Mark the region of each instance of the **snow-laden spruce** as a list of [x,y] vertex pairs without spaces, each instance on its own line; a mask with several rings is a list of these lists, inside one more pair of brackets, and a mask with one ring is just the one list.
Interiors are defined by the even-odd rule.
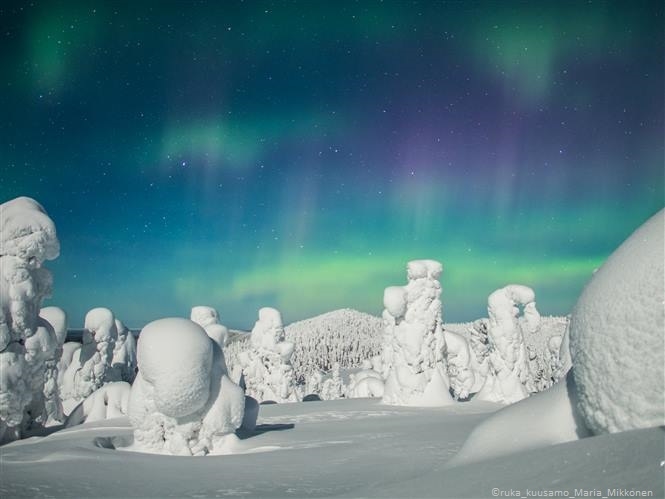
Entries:
[[137,365],[136,352],[136,339],[130,330],[125,326],[123,322],[116,318],[115,322],[117,334],[117,338],[115,344],[111,364],[112,373],[110,375],[110,379],[127,382],[131,385],[135,377]]
[[294,349],[294,343],[286,341],[280,312],[274,308],[264,307],[259,310],[258,318],[252,330],[250,338],[250,348],[240,354],[240,362],[242,366],[242,373],[247,395],[261,402],[265,401],[282,402],[297,402],[301,398],[297,392],[294,371],[290,362]]
[[201,455],[227,453],[237,439],[234,432],[243,422],[245,398],[242,389],[230,380],[226,371],[223,352],[220,346],[208,336],[203,328],[191,320],[179,318],[167,318],[152,322],[144,327],[139,336],[137,352],[139,370],[131,390],[128,413],[130,421],[134,429],[134,449],[145,452],[179,455]]
[[[284,329],[286,340],[294,343],[294,353],[291,360],[296,376],[296,383],[307,384],[312,376],[322,372],[330,372],[335,363],[339,363],[341,369],[361,368],[363,361],[379,354],[381,350],[382,321],[378,317],[351,309],[340,309],[287,325]],[[307,393],[320,393],[311,391],[308,388]]]
[[385,326],[383,364],[383,371],[386,378],[383,399],[385,404],[433,406],[446,405],[455,402],[449,391],[450,384],[445,362],[446,348],[442,325],[442,304],[440,299],[441,289],[439,278],[442,272],[442,264],[433,260],[416,260],[408,263],[407,268],[408,285],[401,287],[392,286],[385,290],[384,297],[385,308],[383,316]]
[[[488,333],[491,347],[488,353],[490,368],[483,387],[477,395],[477,399],[511,404],[527,397],[531,390],[526,387],[530,379],[526,345],[522,330],[526,330],[531,334],[538,330],[540,316],[535,307],[535,292],[527,286],[512,284],[497,290],[488,297],[488,306],[489,322]],[[520,306],[524,306],[524,316],[520,317]]]
[[[660,211],[634,232],[607,260],[589,281],[574,307],[569,327],[571,368],[566,377],[547,390],[501,410],[474,429],[462,448],[448,466],[458,466],[524,450],[571,441],[593,434],[611,433],[665,425],[665,358],[664,346],[665,312],[662,301],[665,294],[664,242],[665,211]],[[566,337],[557,336],[549,347],[550,351],[565,350]],[[561,362],[564,368],[568,361],[564,352]]]
[[223,348],[227,345],[229,334],[227,327],[221,324],[218,312],[213,307],[205,306],[196,306],[191,309],[190,319],[203,327],[210,338],[217,342],[220,347]]
[[120,381],[112,376],[116,374],[112,367],[112,363],[115,345],[118,335],[115,317],[112,311],[106,308],[100,307],[91,310],[86,314],[81,347],[73,352],[72,359],[62,378],[61,393],[65,413],[68,414],[75,406],[108,381]]
[[[20,197],[0,204],[0,443],[20,438],[21,432],[35,423],[45,424],[48,417],[45,405],[44,388],[44,374],[48,363],[56,354],[58,342],[52,326],[38,316],[43,299],[51,294],[52,277],[50,272],[42,266],[45,261],[55,259],[59,253],[59,245],[54,224],[41,205],[34,200],[26,197]],[[36,338],[28,340],[36,334]]]
[[52,326],[56,342],[55,348],[49,358],[45,359],[45,368],[43,394],[45,407],[47,418],[47,425],[64,422],[64,416],[58,380],[59,372],[58,368],[63,352],[63,347],[67,332],[67,316],[62,308],[51,306],[42,308],[39,313],[40,317]]

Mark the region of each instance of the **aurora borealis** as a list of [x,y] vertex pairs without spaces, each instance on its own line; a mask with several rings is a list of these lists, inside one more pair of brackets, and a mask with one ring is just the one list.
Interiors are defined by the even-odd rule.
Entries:
[[0,14],[3,84],[0,127],[1,202],[23,194],[39,200],[57,225],[62,256],[47,265],[54,273],[54,297],[47,303],[64,307],[73,326],[81,325],[87,309],[105,305],[134,328],[159,317],[188,315],[191,305],[214,305],[227,325],[249,329],[260,306],[280,307],[286,323],[345,306],[380,314],[384,287],[404,283],[407,260],[430,257],[443,262],[444,319],[449,322],[484,317],[488,293],[513,281],[533,287],[542,314],[568,314],[585,282],[617,245],[664,204],[663,126],[664,46],[662,2],[139,2],[32,2],[2,3]]

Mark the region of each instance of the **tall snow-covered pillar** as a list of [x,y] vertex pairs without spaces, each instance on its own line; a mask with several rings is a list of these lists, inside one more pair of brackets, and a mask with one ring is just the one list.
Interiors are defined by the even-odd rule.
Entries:
[[433,260],[416,260],[408,263],[407,268],[408,285],[401,287],[387,287],[384,294],[384,303],[385,309],[383,315],[385,325],[383,363],[386,378],[383,402],[392,405],[438,406],[455,403],[449,391],[449,380],[445,364],[446,346],[442,328],[442,318],[441,287],[438,279],[442,272],[442,264]]
[[[0,443],[20,438],[22,429],[29,427],[34,421],[32,411],[39,412],[38,417],[42,418],[45,412],[43,399],[45,361],[57,347],[57,341],[52,327],[38,316],[43,299],[51,294],[52,274],[42,266],[45,261],[55,259],[59,254],[59,245],[54,224],[41,205],[31,198],[21,197],[0,204],[0,439]],[[27,342],[31,348],[30,352],[26,351],[25,342],[40,330],[39,339]],[[33,399],[39,408],[33,405]]]

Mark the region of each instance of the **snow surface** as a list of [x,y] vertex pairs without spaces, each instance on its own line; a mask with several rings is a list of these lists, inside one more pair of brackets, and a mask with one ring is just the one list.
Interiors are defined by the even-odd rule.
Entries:
[[665,307],[664,236],[665,210],[661,210],[633,233],[607,260],[588,283],[574,308],[570,328],[570,344],[574,376],[580,401],[579,406],[590,429],[596,433],[614,432],[665,424]]
[[355,497],[476,498],[493,497],[492,490],[519,491],[523,497],[528,491],[568,491],[571,498],[576,490],[601,490],[606,497],[608,488],[653,491],[653,497],[663,497],[664,431],[656,428],[593,437],[447,469],[446,465],[475,426],[489,418],[500,406],[485,402],[461,403],[442,408],[386,407],[376,400],[356,399],[318,402],[261,406],[257,430],[239,434],[235,454],[200,458],[151,455],[124,451],[132,441],[132,429],[125,417],[67,428],[45,437],[21,440],[2,447],[0,493],[2,497],[286,497]]

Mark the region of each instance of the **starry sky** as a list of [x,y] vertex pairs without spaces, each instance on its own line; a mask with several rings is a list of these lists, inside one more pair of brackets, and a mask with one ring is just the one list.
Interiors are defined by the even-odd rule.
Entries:
[[2,2],[0,9],[0,85],[0,202],[25,194],[41,202],[57,226],[62,256],[46,265],[54,273],[54,295],[47,303],[65,308],[72,326],[81,326],[87,309],[105,305],[132,328],[164,316],[187,316],[192,305],[214,305],[228,326],[249,329],[262,305],[278,307],[287,323],[345,306],[380,315],[384,287],[404,284],[407,260],[429,257],[441,261],[445,322],[472,320],[486,315],[486,296],[497,288],[515,282],[534,287],[541,314],[568,314],[587,279],[619,243],[664,204],[664,63],[663,4],[659,1],[588,2],[232,1],[106,1]]

